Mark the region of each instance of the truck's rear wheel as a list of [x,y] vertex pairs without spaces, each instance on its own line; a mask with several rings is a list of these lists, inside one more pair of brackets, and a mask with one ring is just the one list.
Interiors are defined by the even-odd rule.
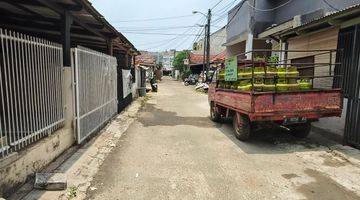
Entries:
[[296,125],[292,125],[294,126],[289,127],[291,131],[291,134],[296,137],[299,138],[304,138],[308,137],[309,133],[310,135],[311,129],[311,123],[309,122],[307,123]]
[[234,115],[233,120],[233,125],[235,133],[236,138],[242,141],[246,141],[246,140],[250,139],[251,133],[251,128],[250,121],[248,117],[237,113],[237,114]]
[[210,108],[210,117],[212,121],[216,122],[220,122],[221,118],[221,116],[217,111],[215,105],[214,107],[214,103],[211,103]]

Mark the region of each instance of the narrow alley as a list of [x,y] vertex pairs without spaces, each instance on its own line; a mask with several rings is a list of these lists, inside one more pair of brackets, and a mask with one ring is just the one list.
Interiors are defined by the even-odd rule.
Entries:
[[195,92],[192,87],[184,87],[181,82],[166,79],[159,84],[159,93],[151,95],[150,99],[139,113],[137,119],[122,136],[114,149],[105,160],[92,182],[87,194],[87,199],[338,199],[360,199],[360,176],[353,176],[360,173],[359,157],[351,153],[351,148],[344,147],[324,138],[317,133],[313,133],[306,139],[299,140],[282,130],[275,131],[265,130],[257,132],[253,139],[245,143],[238,140],[234,137],[231,123],[217,124],[209,119],[209,106],[207,100],[207,95]]
[[247,200],[259,199],[300,200],[360,200],[360,0],[178,0],[138,1],[100,0],[0,0],[0,200],[126,200],[131,199]]

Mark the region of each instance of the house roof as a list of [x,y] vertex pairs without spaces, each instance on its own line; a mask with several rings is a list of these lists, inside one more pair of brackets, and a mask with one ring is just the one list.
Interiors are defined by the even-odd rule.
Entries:
[[140,55],[136,56],[135,60],[135,64],[137,65],[150,66],[155,66],[156,64],[156,59],[154,55],[149,52],[145,51],[140,51]]
[[[189,60],[190,66],[201,65],[203,65],[204,58],[203,54],[198,54],[190,53],[189,56]],[[210,63],[220,62],[225,61],[226,55],[227,55],[226,50],[225,50],[220,53],[216,55],[210,55]]]
[[189,63],[192,64],[198,64],[203,63],[204,59],[204,58],[203,54],[198,54],[190,53],[189,56]]
[[350,6],[338,11],[332,12],[320,17],[315,18],[302,24],[296,20],[293,19],[272,27],[270,27],[266,30],[258,35],[259,38],[265,38],[270,36],[286,38],[287,37],[292,37],[300,34],[318,30],[336,25],[340,25],[342,22],[347,21],[353,19],[360,21],[359,17],[360,15],[360,4],[357,4]]
[[[198,54],[190,53],[189,56],[189,61],[190,65],[199,64],[203,64],[204,58],[203,54]],[[210,61],[212,62],[216,55],[210,55]]]
[[303,33],[306,33],[334,26],[341,25],[345,22],[353,22],[355,23],[360,21],[360,4],[357,4],[350,6],[341,10],[325,15],[325,16],[314,19],[313,20],[296,27],[288,30],[283,31],[279,33],[274,33],[284,38],[296,36]]
[[96,10],[88,0],[30,0],[5,0],[0,2],[0,7],[1,27],[48,39],[59,43],[63,40],[61,37],[62,33],[59,27],[64,21],[62,17],[66,11],[72,20],[71,31],[71,43],[74,45],[80,45],[92,48],[106,50],[109,42],[111,40],[115,50],[124,51],[130,51],[134,53],[138,53],[137,49],[134,46],[127,38],[118,31]]
[[213,57],[212,62],[221,62],[225,61],[227,54],[226,50],[222,51],[222,52],[218,54]]

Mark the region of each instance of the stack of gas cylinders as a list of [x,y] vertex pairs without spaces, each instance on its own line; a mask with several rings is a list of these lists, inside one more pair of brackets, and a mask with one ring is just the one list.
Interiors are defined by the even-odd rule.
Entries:
[[313,87],[312,82],[310,78],[303,78],[299,77],[299,72],[296,66],[279,66],[269,65],[265,62],[254,62],[254,64],[250,66],[248,65],[238,66],[238,81],[225,81],[225,68],[220,69],[217,76],[218,84],[218,88],[245,91],[251,91],[252,89],[259,92],[280,91],[290,91],[311,90]]

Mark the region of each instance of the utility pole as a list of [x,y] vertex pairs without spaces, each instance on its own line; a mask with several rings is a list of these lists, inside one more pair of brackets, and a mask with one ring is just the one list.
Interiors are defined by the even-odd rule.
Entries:
[[206,82],[208,79],[209,72],[210,66],[210,33],[211,19],[212,15],[211,13],[211,9],[209,9],[208,12],[207,18],[206,35],[206,42],[207,40],[206,45],[207,43],[206,48]]
[[[205,70],[205,61],[206,63],[206,72],[205,81],[207,81],[210,67],[210,33],[211,19],[212,15],[211,13],[211,9],[209,9],[207,15],[201,12],[197,11],[193,11],[193,14],[197,14],[197,13],[201,14],[205,17],[207,18],[207,24],[205,25],[205,29],[204,46],[204,50],[203,67],[203,74]],[[204,82],[204,77],[203,80]]]
[[205,75],[205,69],[207,65],[206,62],[207,62],[206,58],[207,46],[207,25],[205,25],[205,32],[203,46],[203,65],[202,74],[203,72],[202,80],[203,84],[206,80]]

